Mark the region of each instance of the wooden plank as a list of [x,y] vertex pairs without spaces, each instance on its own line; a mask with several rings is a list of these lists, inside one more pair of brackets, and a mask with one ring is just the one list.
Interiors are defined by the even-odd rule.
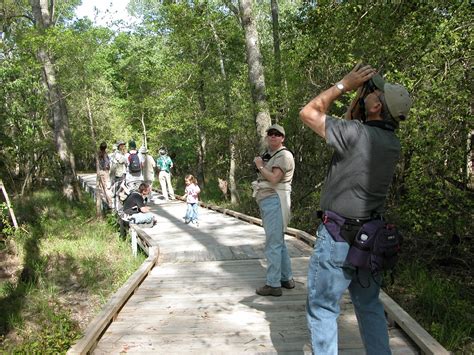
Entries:
[[423,328],[404,310],[384,292],[380,291],[380,298],[389,317],[395,321],[409,336],[420,348],[424,354],[448,355],[450,353]]
[[117,313],[123,306],[141,282],[145,279],[149,272],[157,262],[159,253],[158,249],[151,248],[150,255],[140,267],[115,294],[110,299],[102,310],[92,321],[88,326],[82,338],[78,341],[68,350],[67,354],[84,354],[89,352],[93,347],[96,344],[98,335],[103,333],[106,328],[115,317]]
[[[200,203],[200,228],[184,224],[182,218],[186,204],[176,201],[169,203],[157,202],[158,206],[151,206],[158,217],[160,228],[147,229],[151,242],[160,246],[159,265],[151,270],[148,276],[134,292],[98,343],[93,353],[197,353],[240,353],[245,351],[252,353],[310,353],[309,338],[307,332],[305,314],[307,269],[315,237],[305,232],[289,228],[286,239],[297,286],[294,290],[283,289],[283,297],[263,297],[255,294],[255,288],[265,283],[266,263],[263,256],[265,236],[260,219],[220,207]],[[341,302],[341,315],[339,319],[339,354],[365,354],[350,299],[346,293]],[[396,327],[390,330],[390,343],[393,354],[416,354],[414,347]]]

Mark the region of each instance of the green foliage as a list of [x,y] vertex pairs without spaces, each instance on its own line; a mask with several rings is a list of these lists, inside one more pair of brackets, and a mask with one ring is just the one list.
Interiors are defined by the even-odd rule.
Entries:
[[[39,37],[28,18],[19,16],[32,11],[26,1],[4,3],[4,38],[0,48],[0,124],[3,128],[0,132],[0,177],[14,193],[24,194],[48,181],[56,181],[62,175],[53,144],[53,127],[35,51],[39,45],[46,46],[54,58],[70,119],[74,152],[78,170],[92,169],[96,150],[90,128],[95,130],[97,141],[113,142],[133,138],[141,145],[146,131],[148,147],[154,157],[162,144],[167,147],[176,165],[173,180],[181,190],[184,175],[202,173],[205,178],[202,197],[221,203],[225,201],[217,187],[217,178],[227,178],[230,164],[229,141],[233,139],[236,149],[236,176],[241,204],[233,209],[258,216],[258,209],[250,194],[250,182],[256,177],[251,162],[257,153],[255,129],[247,69],[244,36],[241,25],[231,10],[218,1],[180,2],[147,0],[132,1],[130,7],[144,19],[133,31],[116,33],[86,21],[59,21],[57,26]],[[408,120],[402,123],[398,134],[402,143],[402,156],[387,203],[390,213],[409,237],[442,245],[454,235],[465,241],[474,229],[472,190],[467,189],[467,137],[473,126],[471,110],[472,92],[472,6],[468,1],[392,2],[324,1],[280,2],[280,32],[283,81],[280,88],[276,75],[270,10],[267,2],[257,2],[254,7],[260,39],[271,117],[282,114],[281,122],[287,130],[286,145],[295,153],[296,169],[293,185],[291,225],[313,233],[318,221],[314,218],[331,153],[324,141],[302,125],[298,118],[299,109],[319,92],[335,83],[360,60],[381,69],[387,80],[405,85],[413,95],[414,103]],[[36,238],[19,237],[31,251],[67,227],[66,219],[78,224],[82,219],[44,197],[51,206],[42,210],[32,210],[24,218],[39,218],[42,227],[34,226]],[[35,276],[47,267],[49,260],[39,256],[26,267]],[[329,113],[341,116],[353,95],[347,94],[335,103]],[[91,257],[75,264],[78,270],[85,266],[104,267],[92,252]],[[60,3],[62,18],[70,18],[71,8],[77,1]],[[68,230],[64,243],[79,237],[77,232]],[[443,255],[444,249],[433,248],[433,255]],[[84,284],[97,275],[85,273]],[[86,99],[89,103],[93,122],[91,126]],[[458,257],[468,259],[471,255],[459,252]],[[226,80],[222,77],[221,64],[225,67]],[[64,221],[57,224],[49,222],[54,218]]]
[[121,240],[114,228],[103,221],[94,219],[94,203],[90,199],[72,204],[62,198],[59,193],[43,190],[18,202],[18,219],[23,222],[26,232],[15,237],[16,248],[23,262],[23,269],[17,280],[0,284],[0,332],[4,337],[1,346],[4,351],[20,353],[61,353],[66,351],[81,334],[75,310],[79,302],[91,308],[91,312],[98,310],[143,262],[145,256],[134,258],[131,254],[129,244]]
[[[408,313],[414,317],[422,326],[444,346],[448,349],[462,349],[465,344],[472,339],[474,329],[472,316],[474,312],[474,307],[471,290],[461,283],[442,277],[435,277],[435,275],[440,276],[436,271],[429,270],[417,263],[405,263],[400,265],[401,269],[397,276],[395,285],[390,287],[389,292],[404,289],[402,293],[396,291],[396,299]],[[411,296],[405,298],[399,294],[406,294]]]

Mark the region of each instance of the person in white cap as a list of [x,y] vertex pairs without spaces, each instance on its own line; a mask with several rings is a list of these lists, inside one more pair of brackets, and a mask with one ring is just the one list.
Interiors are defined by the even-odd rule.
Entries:
[[142,169],[144,182],[150,186],[151,188],[155,179],[155,172],[156,164],[155,160],[152,156],[148,154],[148,149],[144,146],[142,146],[139,151],[139,152],[141,156],[141,160],[143,161],[143,165]]
[[159,156],[156,160],[156,164],[159,170],[159,175],[158,175],[161,188],[163,196],[166,201],[175,199],[174,189],[173,189],[171,181],[171,170],[173,167],[173,161],[169,156],[165,147],[161,147],[159,151]]
[[[351,240],[361,224],[383,215],[385,202],[400,154],[401,146],[395,131],[400,121],[406,119],[412,103],[407,91],[403,86],[384,83],[382,89],[375,86],[360,98],[365,111],[365,121],[337,119],[327,114],[331,104],[343,94],[363,87],[377,73],[371,66],[359,64],[335,85],[317,95],[300,112],[300,118],[307,126],[324,139],[334,151],[321,196],[320,204],[323,211],[323,223],[318,227],[316,244],[309,265],[308,276],[307,321],[310,334],[313,354],[338,354],[337,321],[340,312],[339,303],[345,289],[349,290],[359,325],[359,329],[367,354],[390,354],[388,331],[383,306],[379,300],[380,280],[374,277],[369,270],[356,269],[346,262]],[[350,225],[356,225],[354,234]],[[336,218],[340,224],[334,225]]]

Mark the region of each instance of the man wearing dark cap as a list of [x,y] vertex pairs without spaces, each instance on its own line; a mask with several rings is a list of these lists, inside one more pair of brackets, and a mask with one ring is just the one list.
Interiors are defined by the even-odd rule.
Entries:
[[143,176],[142,172],[143,164],[143,156],[138,154],[136,143],[132,138],[128,144],[129,151],[126,155],[127,164],[126,175],[125,179],[127,182],[136,181],[143,181]]
[[[371,274],[369,270],[355,269],[346,260],[350,245],[345,226],[360,225],[383,215],[385,201],[400,153],[401,148],[399,140],[394,131],[398,127],[399,121],[405,119],[411,106],[411,100],[406,89],[402,86],[383,83],[383,89],[374,84],[371,90],[365,90],[367,83],[376,73],[373,67],[358,65],[334,86],[322,92],[308,103],[300,112],[300,117],[305,124],[323,138],[334,151],[321,196],[320,204],[323,211],[323,222],[318,229],[316,242],[309,266],[308,277],[307,320],[310,333],[313,354],[338,354],[337,321],[340,312],[339,303],[343,293],[348,287],[354,305],[361,335],[367,354],[390,354],[388,332],[383,306],[379,300],[380,280]],[[364,109],[365,120],[341,120],[327,114],[331,103],[345,93],[359,88],[359,95],[362,91],[362,86],[366,92],[360,98],[359,102]],[[336,217],[338,221],[338,228],[333,228]]]
[[265,254],[267,262],[266,284],[256,290],[257,294],[263,296],[282,296],[282,288],[291,289],[295,287],[292,272],[290,259],[284,237],[285,232],[289,221],[291,201],[290,197],[292,180],[295,166],[293,155],[283,144],[285,137],[285,129],[278,124],[274,124],[267,129],[267,140],[268,150],[263,156],[254,158],[254,163],[258,170],[258,179],[252,183],[255,197],[258,203],[266,236],[265,247]]

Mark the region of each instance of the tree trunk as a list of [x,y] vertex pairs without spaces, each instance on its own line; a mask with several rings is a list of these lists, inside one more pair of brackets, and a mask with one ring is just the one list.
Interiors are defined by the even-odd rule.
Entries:
[[278,0],[271,0],[272,25],[273,31],[274,57],[275,64],[274,65],[274,72],[276,91],[276,110],[275,121],[278,122],[283,118],[285,111],[285,106],[283,102],[283,96],[282,80],[281,57],[280,43],[279,24],[279,15]]
[[203,189],[205,185],[205,175],[204,170],[205,160],[206,144],[207,140],[206,133],[201,124],[200,121],[206,114],[206,104],[204,92],[204,82],[201,75],[199,79],[198,88],[198,100],[200,109],[200,113],[198,116],[197,127],[199,138],[198,160],[197,175],[198,181]]
[[231,204],[236,205],[239,203],[239,196],[236,184],[235,174],[236,166],[236,159],[235,134],[233,126],[234,118],[232,111],[230,96],[230,84],[227,78],[227,74],[226,72],[224,58],[221,47],[221,42],[212,23],[210,24],[213,34],[216,41],[219,58],[220,69],[224,85],[224,89],[225,113],[228,118],[229,136],[229,153],[230,161],[228,178],[229,182],[231,199]]
[[474,191],[474,130],[472,130],[468,133],[467,146],[467,163],[466,167],[467,175],[467,188],[472,191]]
[[[76,200],[80,199],[80,191],[75,169],[75,160],[71,149],[69,121],[65,102],[61,93],[60,87],[56,80],[56,74],[53,59],[45,48],[40,48],[37,54],[38,58],[42,65],[43,69],[43,79],[47,87],[49,101],[53,118],[54,128],[54,136],[56,148],[60,161],[63,180],[63,193],[66,198],[70,200]],[[49,4],[47,0],[30,0],[37,27],[41,33],[52,25],[52,18],[54,11],[54,1]]]
[[245,34],[246,50],[249,75],[249,81],[254,105],[256,128],[260,151],[263,152],[266,145],[266,130],[271,124],[271,120],[267,103],[265,81],[257,29],[255,20],[252,13],[252,0],[239,0],[239,6],[241,21]]
[[[100,170],[98,154],[96,152],[95,156],[96,172],[96,186],[95,190],[96,206],[96,215],[98,218],[102,216],[102,199],[100,191],[100,175],[99,177]],[[92,111],[91,111],[89,98],[86,93],[86,106],[87,114],[89,119],[91,135],[93,146],[96,147],[98,146],[97,143],[94,125]]]
[[147,147],[147,133],[145,121],[144,117],[145,117],[143,108],[142,107],[142,112],[140,121],[141,121],[143,132],[143,145],[146,149]]

